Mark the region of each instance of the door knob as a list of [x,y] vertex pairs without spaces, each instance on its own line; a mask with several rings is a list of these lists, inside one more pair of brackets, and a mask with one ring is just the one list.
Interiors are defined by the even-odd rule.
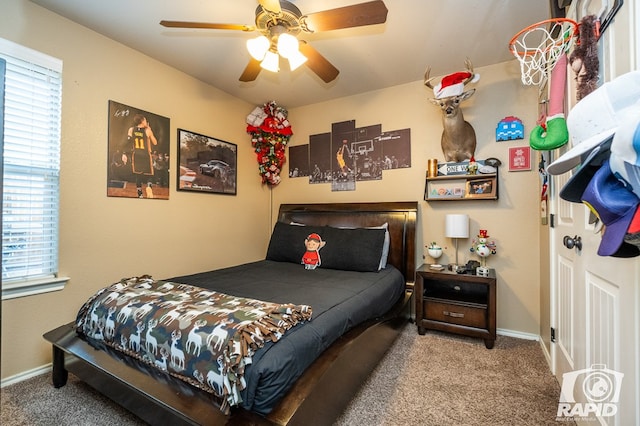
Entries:
[[582,244],[581,237],[579,236],[575,236],[572,238],[567,235],[563,239],[563,243],[566,248],[571,249],[576,248],[579,252],[582,248]]

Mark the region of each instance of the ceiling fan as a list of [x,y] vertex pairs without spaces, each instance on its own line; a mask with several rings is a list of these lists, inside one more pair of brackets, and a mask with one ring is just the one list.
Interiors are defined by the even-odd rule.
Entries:
[[324,81],[328,83],[337,77],[340,71],[306,41],[297,39],[297,35],[301,32],[310,33],[385,23],[388,10],[382,0],[372,1],[313,13],[305,15],[291,2],[284,0],[258,0],[259,5],[255,13],[255,25],[227,24],[162,20],[160,24],[166,27],[235,30],[250,32],[256,31],[262,34],[258,38],[247,40],[247,47],[251,55],[250,60],[239,80],[245,82],[252,81],[256,79],[262,68],[275,72],[279,70],[279,56],[287,58],[292,70],[304,63]]

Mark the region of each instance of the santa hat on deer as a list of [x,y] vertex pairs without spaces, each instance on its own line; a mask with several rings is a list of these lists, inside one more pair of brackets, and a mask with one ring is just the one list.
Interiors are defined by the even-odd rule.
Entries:
[[456,72],[442,78],[441,82],[433,88],[436,99],[440,99],[450,97],[457,96],[463,93],[465,80],[472,78],[469,82],[475,83],[479,81],[480,75],[478,74],[472,74],[469,72]]

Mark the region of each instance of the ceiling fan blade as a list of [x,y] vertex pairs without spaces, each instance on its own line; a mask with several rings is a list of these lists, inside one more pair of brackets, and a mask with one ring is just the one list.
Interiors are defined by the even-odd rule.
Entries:
[[255,30],[254,26],[238,24],[225,24],[209,23],[195,22],[173,21],[162,20],[160,23],[162,26],[174,28],[185,28],[208,29],[238,30],[250,32]]
[[339,75],[339,70],[334,66],[314,48],[306,42],[301,40],[299,46],[300,52],[308,58],[306,65],[324,81],[328,83],[334,80]]
[[260,61],[257,60],[251,57],[249,62],[246,67],[239,79],[239,80],[243,82],[247,82],[254,81],[257,77],[261,70]]
[[386,22],[388,10],[382,0],[378,0],[359,4],[312,13],[303,18],[308,28],[312,31],[326,31],[354,27],[378,24]]
[[278,0],[259,0],[259,4],[261,5],[263,9],[274,14],[280,14],[281,12],[281,8],[280,1]]

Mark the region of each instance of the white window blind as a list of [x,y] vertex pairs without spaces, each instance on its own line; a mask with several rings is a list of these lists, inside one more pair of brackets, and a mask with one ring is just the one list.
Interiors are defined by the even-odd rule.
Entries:
[[9,287],[31,282],[29,293],[39,293],[33,289],[33,282],[48,285],[58,276],[58,232],[61,110],[62,62],[58,60],[7,41],[0,39],[0,55],[6,62],[4,114],[2,221],[2,275],[3,299],[7,296],[6,291]]

